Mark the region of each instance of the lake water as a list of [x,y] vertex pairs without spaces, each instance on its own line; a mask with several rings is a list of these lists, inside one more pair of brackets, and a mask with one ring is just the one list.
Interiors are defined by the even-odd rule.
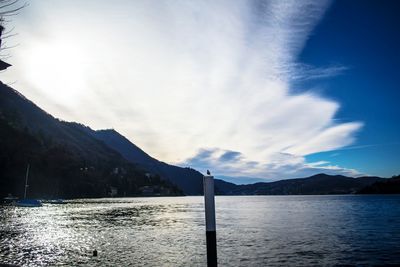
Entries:
[[[40,208],[25,208],[5,206],[0,206],[0,263],[36,266],[206,266],[203,197],[172,197],[162,198],[84,199],[71,201],[67,204],[61,205],[48,204]],[[292,266],[375,265],[400,264],[400,195],[386,196],[222,196],[216,198],[217,222],[218,260],[220,266]],[[98,257],[91,256],[94,249],[98,251]]]

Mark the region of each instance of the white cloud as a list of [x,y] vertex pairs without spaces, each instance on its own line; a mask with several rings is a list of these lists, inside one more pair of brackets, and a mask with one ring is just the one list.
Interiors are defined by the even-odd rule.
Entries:
[[[294,95],[291,86],[292,79],[322,78],[342,72],[344,67],[313,68],[300,63],[296,59],[312,31],[329,6],[329,1],[257,1],[115,1],[75,1],[48,0],[32,2],[15,21],[21,45],[14,49],[13,68],[5,74],[8,80],[18,80],[16,88],[50,113],[63,119],[77,121],[95,128],[114,128],[155,157],[168,162],[185,164],[202,148],[218,148],[211,154],[233,151],[241,152],[234,162],[209,161],[210,167],[239,175],[269,175],[289,172],[294,175],[303,169],[314,169],[323,167],[308,165],[302,157],[306,154],[340,148],[353,142],[355,132],[363,126],[360,122],[338,123],[333,120],[340,104],[310,91]],[[325,169],[336,169],[326,165]]]
[[[296,178],[309,176],[323,172],[327,174],[338,174],[350,176],[359,176],[363,174],[356,170],[343,168],[333,165],[327,161],[320,161],[311,163],[307,163],[303,157],[285,153],[275,153],[268,162],[264,162],[250,161],[244,157],[241,153],[232,151],[227,151],[216,148],[210,148],[208,149],[202,149],[193,157],[183,163],[188,166],[196,166],[201,169],[211,169],[216,176],[226,178],[234,182],[231,177],[238,177],[237,182],[247,181],[251,182],[251,177],[256,178],[263,178],[269,181],[291,178]],[[227,157],[224,155],[232,155]]]

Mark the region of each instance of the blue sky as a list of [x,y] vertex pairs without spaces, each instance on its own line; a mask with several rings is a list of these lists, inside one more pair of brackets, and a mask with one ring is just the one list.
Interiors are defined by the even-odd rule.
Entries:
[[[400,56],[398,49],[400,45],[400,19],[398,15],[400,8],[398,1],[336,1],[331,6],[324,18],[315,30],[299,57],[300,61],[314,65],[339,64],[349,68],[341,75],[318,83],[323,85],[323,94],[340,102],[341,108],[335,117],[341,121],[356,120],[364,121],[364,127],[357,135],[356,141],[349,147],[342,150],[313,154],[306,157],[310,161],[326,160],[343,167],[356,169],[361,172],[373,175],[390,176],[400,173],[400,157],[399,153],[400,145],[400,109],[398,103],[400,96],[399,84]],[[310,82],[305,88],[314,85]]]
[[209,168],[215,175],[237,183],[274,180],[306,176],[322,172],[352,176],[369,175],[391,176],[400,172],[398,151],[400,131],[398,120],[400,111],[396,104],[399,98],[398,84],[399,56],[398,4],[394,1],[296,1],[292,0],[244,1],[112,1],[43,0],[31,2],[7,27],[14,27],[18,34],[10,41],[20,44],[12,50],[12,57],[8,60],[13,66],[0,77],[51,114],[62,119],[83,123],[95,129],[114,128],[151,155],[160,160],[182,166],[189,166],[203,172]]

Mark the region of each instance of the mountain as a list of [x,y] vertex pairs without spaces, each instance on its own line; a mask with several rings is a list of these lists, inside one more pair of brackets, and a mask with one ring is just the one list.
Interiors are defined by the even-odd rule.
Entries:
[[[194,169],[175,166],[159,161],[149,155],[115,130],[101,130],[97,131],[78,123],[61,121],[47,113],[13,89],[0,82],[0,197],[10,193],[21,196],[24,186],[24,174],[27,163],[31,163],[30,188],[29,192],[32,196],[49,197],[104,197],[113,192],[116,196],[132,196],[148,194],[178,195],[183,193],[189,195],[201,195],[203,191],[202,181],[204,176]],[[301,194],[346,194],[358,192],[374,192],[383,186],[390,188],[396,181],[385,183],[385,179],[377,177],[367,177],[353,178],[337,175],[318,174],[310,177],[284,180],[267,183],[263,182],[245,185],[238,185],[215,178],[215,193],[222,195],[278,195]],[[369,191],[361,191],[367,187]]]
[[264,183],[258,183],[246,185],[238,185],[233,191],[225,193],[237,195],[239,194],[246,195],[301,195],[324,194],[346,194],[355,193],[365,187],[374,183],[375,182],[384,180],[384,178],[374,177],[366,177],[354,178],[338,175],[317,174],[310,177],[282,180],[274,182]]
[[[225,195],[276,195],[309,194],[345,194],[354,193],[367,186],[385,179],[377,177],[366,177],[354,178],[338,175],[334,176],[325,174],[319,174],[305,178],[290,179],[267,183],[263,182],[245,185],[238,185],[221,180],[215,178],[215,190],[216,194]],[[202,194],[202,179],[203,175],[195,170],[188,168],[182,168],[164,163],[153,158],[146,153],[123,136],[114,130],[99,130],[91,133],[96,137],[117,151],[128,160],[135,163],[151,172],[159,175],[175,184],[184,191],[187,195],[198,195]]]
[[[263,182],[245,185],[238,185],[215,178],[215,193],[221,195],[276,195],[309,194],[344,194],[355,193],[363,188],[376,182],[384,180],[384,178],[374,177],[366,177],[354,178],[338,175],[334,176],[325,174],[319,174],[305,178],[290,179],[267,183]],[[131,162],[137,164],[146,170],[170,181],[184,191],[185,194],[192,195],[202,195],[202,174],[195,170],[190,168],[183,168],[167,164],[152,157],[131,142],[115,130],[110,129],[96,131],[90,130],[90,134],[117,151],[125,158]]]
[[118,196],[126,196],[141,195],[144,191],[148,194],[163,194],[172,195],[181,194],[180,190],[172,184],[156,175],[150,176],[146,174],[147,171],[127,160],[116,151],[90,134],[93,130],[80,124],[62,121],[55,118],[38,107],[18,92],[0,82],[0,197],[9,193],[21,196],[24,185],[24,175],[27,164],[31,164],[29,194],[36,197],[101,197],[108,196],[111,192]]
[[[183,168],[165,163],[153,158],[116,131],[114,130],[100,130],[91,133],[92,135],[120,153],[123,157],[133,163],[137,164],[150,172],[158,175],[163,178],[168,180],[182,189],[185,194],[192,195],[201,195],[203,192],[203,174],[191,168]],[[226,182],[215,178],[215,191],[220,194],[223,194],[236,186],[235,184]]]
[[378,181],[370,185],[365,187],[357,192],[360,194],[400,194],[400,175],[387,179],[386,179],[382,181]]
[[[150,174],[171,186],[176,186],[186,195],[201,195],[203,191],[202,181],[204,176],[194,169],[177,167],[154,159],[115,130],[103,130],[95,131],[88,127],[79,123],[62,121],[45,112],[17,91],[5,85],[0,82],[0,109],[1,129],[4,136],[8,134],[9,138],[2,138],[1,147],[31,139],[37,146],[30,147],[26,153],[31,154],[18,160],[18,164],[10,163],[6,167],[3,160],[0,164],[0,174],[3,173],[5,178],[0,181],[0,185],[6,180],[6,184],[13,184],[13,176],[23,177],[23,171],[27,162],[36,161],[43,156],[41,153],[64,153],[64,161],[55,163],[46,162],[47,166],[53,165],[64,166],[65,171],[69,165],[74,164],[83,168],[96,166],[97,170],[102,168],[102,173],[112,172],[111,167],[117,168],[127,164],[133,169],[145,176]],[[3,149],[2,154],[5,159],[9,155],[23,155],[21,148]],[[222,194],[224,190],[217,188],[236,185],[215,179],[216,191]],[[51,190],[59,192],[60,188],[56,190],[52,187],[61,187],[59,182],[44,183],[48,184]],[[59,169],[57,174],[40,174],[44,176],[66,176]],[[81,179],[79,175],[75,173],[76,177],[68,179],[79,184]],[[0,190],[0,194],[5,194],[9,190],[6,185],[4,191]],[[80,192],[79,190],[72,190],[68,194]],[[68,188],[72,183],[68,183],[63,187]],[[31,168],[39,167],[36,162]],[[174,187],[172,191],[176,193],[178,189]],[[45,181],[51,178],[40,178]],[[60,177],[63,182],[67,179]],[[24,188],[18,184],[17,188]],[[36,155],[40,151],[40,157]],[[110,168],[107,172],[104,168]],[[40,166],[41,171],[44,166]],[[32,184],[36,180],[32,179]],[[57,185],[50,186],[53,183]]]

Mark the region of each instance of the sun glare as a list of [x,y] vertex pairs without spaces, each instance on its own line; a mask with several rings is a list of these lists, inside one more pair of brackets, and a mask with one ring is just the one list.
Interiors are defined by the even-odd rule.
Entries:
[[59,103],[70,105],[74,105],[81,94],[83,93],[85,69],[84,62],[85,56],[81,49],[75,45],[59,40],[59,41],[48,43],[39,43],[31,48],[26,65],[26,73],[28,77],[32,82],[36,88],[46,93],[47,97],[51,98]]

